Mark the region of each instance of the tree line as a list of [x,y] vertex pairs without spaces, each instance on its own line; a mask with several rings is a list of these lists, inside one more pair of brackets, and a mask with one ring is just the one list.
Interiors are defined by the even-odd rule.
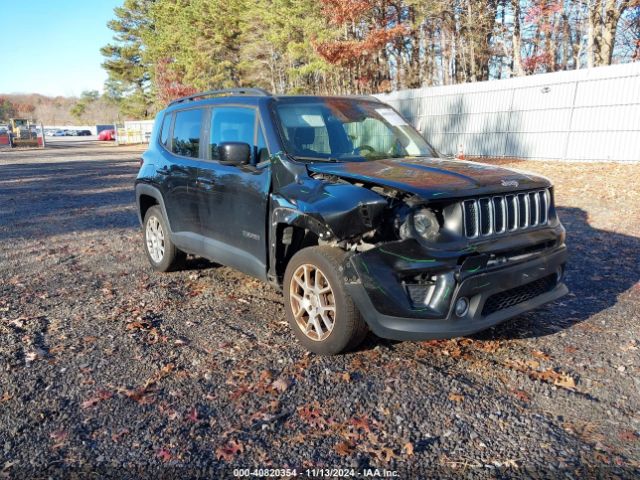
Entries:
[[84,91],[79,98],[58,96],[53,97],[37,94],[14,94],[0,95],[0,123],[6,122],[11,118],[24,118],[48,125],[94,124],[117,121],[121,119],[119,111],[120,105],[107,95],[102,95],[97,91]]
[[640,0],[230,0],[125,0],[108,25],[114,32],[114,41],[101,49],[109,78],[105,86],[105,95],[118,105],[123,115],[140,118],[149,117],[173,98],[203,90],[234,87],[261,87],[276,93],[341,94],[366,94],[400,89],[488,80],[640,60]]

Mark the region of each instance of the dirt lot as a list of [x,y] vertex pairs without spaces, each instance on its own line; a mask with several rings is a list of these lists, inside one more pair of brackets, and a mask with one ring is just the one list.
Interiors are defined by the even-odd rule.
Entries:
[[464,475],[489,478],[519,476],[584,478],[596,475],[630,477],[640,474],[640,354],[640,165],[500,162],[547,175],[555,182],[560,215],[567,228],[570,257],[567,281],[571,294],[560,301],[472,338],[418,343],[382,341],[370,335],[359,352],[332,358],[315,357],[299,348],[287,326],[278,292],[232,270],[192,258],[186,271],[168,274],[152,273],[143,254],[132,189],[140,149],[89,145],[79,148],[0,152],[0,478],[64,477],[77,473],[114,477],[232,477],[233,468],[295,468],[302,477],[308,468],[388,468],[404,478]]

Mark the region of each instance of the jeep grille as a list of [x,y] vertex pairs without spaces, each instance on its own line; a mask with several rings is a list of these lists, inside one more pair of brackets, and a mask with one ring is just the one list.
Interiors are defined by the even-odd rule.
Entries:
[[535,191],[494,196],[466,200],[462,202],[464,219],[463,223],[464,233],[467,238],[475,238],[528,229],[548,223],[549,199],[550,199],[548,190]]

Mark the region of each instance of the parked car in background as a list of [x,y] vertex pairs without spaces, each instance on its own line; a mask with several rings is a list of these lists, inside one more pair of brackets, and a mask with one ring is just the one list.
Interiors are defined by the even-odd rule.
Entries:
[[53,136],[58,137],[62,136],[66,136],[66,132],[63,130],[56,130],[53,134]]
[[110,129],[106,130],[102,130],[98,136],[98,140],[103,141],[110,141],[115,140],[115,130],[113,129]]
[[77,133],[78,136],[91,136],[92,134],[90,130],[78,130]]
[[369,328],[380,337],[398,340],[420,340],[450,338],[472,334],[559,298],[569,292],[563,282],[566,259],[565,232],[554,206],[553,187],[548,179],[491,165],[442,158],[398,112],[376,99],[347,97],[275,96],[255,88],[202,93],[176,100],[158,114],[148,150],[144,153],[135,188],[147,257],[154,270],[163,271],[178,269],[188,253],[203,256],[273,284],[282,291],[287,319],[301,345],[319,354],[334,354],[357,347]]

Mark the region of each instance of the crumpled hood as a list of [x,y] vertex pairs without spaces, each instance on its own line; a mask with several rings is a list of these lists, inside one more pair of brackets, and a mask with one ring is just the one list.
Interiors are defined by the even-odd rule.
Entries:
[[308,169],[312,172],[338,176],[347,179],[376,184],[415,194],[424,199],[470,196],[549,187],[551,183],[543,177],[490,165],[467,161],[432,158],[399,158],[359,162],[325,163],[318,162],[308,165]]

